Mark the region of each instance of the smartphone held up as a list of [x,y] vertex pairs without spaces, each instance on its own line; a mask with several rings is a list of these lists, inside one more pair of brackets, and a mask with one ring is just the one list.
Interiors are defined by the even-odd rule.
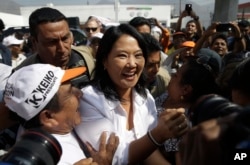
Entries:
[[226,32],[230,31],[231,28],[232,30],[232,25],[229,23],[221,23],[216,26],[216,31],[219,32]]
[[189,16],[192,10],[192,4],[186,4],[185,6],[185,10],[188,14]]

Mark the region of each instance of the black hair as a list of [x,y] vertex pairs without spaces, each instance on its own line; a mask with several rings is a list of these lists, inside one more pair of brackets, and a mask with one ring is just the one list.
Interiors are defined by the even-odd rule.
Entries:
[[241,112],[242,108],[242,107],[229,101],[229,100],[219,95],[215,94],[210,94],[208,95],[203,95],[197,99],[197,100],[189,109],[188,113],[191,123],[192,121],[192,126],[195,126],[201,123],[210,119],[226,116],[235,112]]
[[243,94],[249,97],[250,97],[250,75],[249,77],[250,69],[250,58],[247,58],[244,60],[237,66],[232,75],[230,83],[231,88],[234,89],[240,90]]
[[151,53],[157,51],[161,51],[162,49],[161,45],[157,39],[156,39],[149,33],[142,33],[143,38],[146,43],[147,47],[148,53]]
[[[115,43],[121,36],[126,34],[127,35],[131,36],[137,40],[139,46],[142,50],[144,58],[146,64],[147,58],[147,51],[145,43],[142,36],[136,29],[131,26],[127,24],[122,24],[118,26],[111,27],[105,32],[99,44],[99,46],[96,55],[96,63],[94,73],[94,77],[92,83],[96,86],[98,90],[103,92],[106,98],[112,100],[121,100],[121,99],[117,92],[115,88],[115,86],[110,77],[108,73],[104,68],[104,64],[102,63],[108,58],[110,51],[111,53],[112,48]],[[141,95],[146,98],[146,90],[145,88],[146,78],[143,72],[139,79],[136,85],[135,86],[136,91]]]
[[147,25],[150,29],[151,31],[151,25],[149,21],[149,20],[144,17],[138,17],[140,16],[136,17],[135,17],[129,21],[129,24],[135,28],[139,27],[140,26]]
[[246,20],[240,20],[242,21],[238,22],[238,26],[245,27],[243,28],[250,26],[250,22]]
[[225,41],[228,48],[229,45],[228,44],[227,36],[226,35],[222,33],[219,33],[215,35],[212,39],[210,46],[212,46],[216,40],[220,38],[221,39]]
[[35,38],[37,38],[37,28],[39,24],[53,22],[58,22],[64,20],[68,23],[67,19],[59,10],[47,7],[42,7],[44,8],[40,8],[32,12],[30,16],[29,15],[29,20],[30,34]]
[[0,21],[0,30],[1,32],[4,28],[5,30],[5,25],[3,21],[2,20],[1,18]]
[[216,80],[213,71],[209,65],[210,64],[204,64],[197,62],[197,59],[195,58],[189,58],[186,63],[186,69],[183,71],[182,76],[181,83],[184,84],[188,84],[192,86],[193,90],[192,89],[192,94],[187,98],[188,100],[186,101],[192,102],[196,101],[199,97],[206,94],[215,93],[219,93],[219,88],[216,82]]

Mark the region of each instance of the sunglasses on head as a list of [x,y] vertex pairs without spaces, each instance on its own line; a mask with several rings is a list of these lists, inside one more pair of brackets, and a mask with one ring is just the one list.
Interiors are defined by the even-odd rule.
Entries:
[[93,28],[85,28],[86,31],[89,32],[91,31],[94,32],[97,30],[97,27]]
[[213,71],[211,67],[208,63],[208,59],[209,61],[208,57],[204,56],[202,57],[200,57],[196,59],[196,62],[199,64],[204,65],[202,66],[206,68],[204,69],[206,69],[211,73],[213,73]]

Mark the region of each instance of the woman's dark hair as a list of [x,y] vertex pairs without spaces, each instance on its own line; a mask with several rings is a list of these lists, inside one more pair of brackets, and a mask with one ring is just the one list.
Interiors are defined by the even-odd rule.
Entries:
[[147,46],[147,49],[148,53],[152,53],[157,51],[161,51],[162,50],[162,46],[161,45],[157,39],[153,37],[150,33],[143,33],[140,35],[142,35],[145,42]]
[[[119,100],[121,99],[117,92],[115,88],[115,86],[110,77],[108,73],[104,68],[103,62],[107,59],[115,43],[121,36],[126,34],[127,35],[131,36],[137,40],[139,46],[142,50],[144,58],[146,64],[147,56],[147,51],[145,43],[142,36],[141,35],[136,29],[131,26],[127,24],[123,24],[114,27],[110,27],[104,34],[99,44],[99,45],[96,56],[96,62],[93,81],[92,82],[97,88],[98,90],[102,91],[107,99],[114,100]],[[135,86],[136,91],[141,95],[144,97],[146,97],[145,81],[146,83],[145,74],[144,76],[143,72]]]
[[199,97],[206,94],[215,93],[219,93],[219,89],[215,79],[213,71],[209,65],[204,63],[198,62],[198,58],[190,58],[186,63],[186,68],[182,74],[181,84],[188,84],[192,86],[192,94],[187,98],[188,100],[186,101],[192,102],[196,101]]
[[41,23],[58,22],[64,20],[68,23],[67,19],[59,10],[47,7],[42,7],[44,8],[40,8],[31,13],[30,17],[29,18],[29,27],[31,36],[35,37],[36,39],[38,31],[37,30],[38,25],[43,24]]
[[239,64],[234,71],[231,78],[230,85],[232,89],[236,89],[239,90],[245,95],[249,97],[250,97],[250,75],[249,77],[250,69],[250,58],[247,58]]
[[188,114],[190,120],[193,126],[195,126],[202,122],[206,121],[210,119],[222,117],[226,116],[235,112],[240,112],[242,109],[242,107],[229,101],[229,100],[219,95],[215,94],[210,94],[206,95],[203,95],[197,99],[198,100],[194,103],[192,105],[189,109]]

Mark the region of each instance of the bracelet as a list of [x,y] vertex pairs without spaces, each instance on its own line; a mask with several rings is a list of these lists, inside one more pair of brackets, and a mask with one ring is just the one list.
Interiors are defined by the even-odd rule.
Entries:
[[150,130],[149,132],[148,130],[147,135],[153,144],[158,147],[162,146],[162,144],[158,143],[153,137]]

